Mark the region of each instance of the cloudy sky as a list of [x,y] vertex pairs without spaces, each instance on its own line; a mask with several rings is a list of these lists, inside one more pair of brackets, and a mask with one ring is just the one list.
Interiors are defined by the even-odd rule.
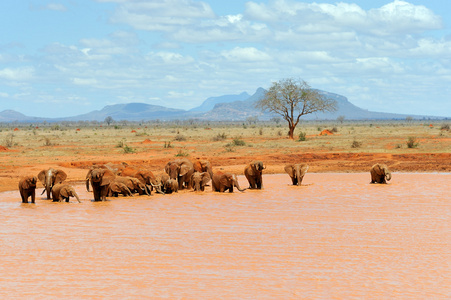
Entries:
[[451,1],[445,0],[368,0],[318,1],[286,0],[229,1],[217,0],[22,0],[18,1],[0,1],[0,111],[12,109],[30,116],[50,117],[79,115],[112,104],[136,102],[186,109],[198,106],[208,97],[247,92],[252,95],[258,87],[269,88],[271,82],[290,77],[307,81],[312,87],[344,95],[354,104],[362,108],[374,111],[451,116]]

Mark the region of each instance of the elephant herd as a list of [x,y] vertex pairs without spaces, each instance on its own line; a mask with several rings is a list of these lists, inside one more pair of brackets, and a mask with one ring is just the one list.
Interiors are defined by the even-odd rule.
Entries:
[[[185,158],[169,161],[165,166],[163,174],[155,176],[150,170],[143,168],[135,169],[124,163],[120,164],[110,164],[94,165],[88,172],[85,179],[87,192],[91,187],[95,201],[107,201],[106,197],[131,196],[135,194],[150,196],[152,191],[162,194],[170,194],[183,189],[191,189],[202,193],[211,181],[212,192],[233,192],[235,186],[241,193],[247,189],[263,189],[262,173],[265,167],[261,161],[254,161],[245,166],[244,174],[249,184],[248,188],[242,189],[239,185],[236,174],[228,172],[213,172],[210,162],[206,160],[198,160],[194,163]],[[70,197],[76,198],[78,202],[81,202],[75,190],[71,185],[64,183],[67,175],[63,170],[50,168],[41,172],[36,176],[26,176],[19,181],[19,190],[23,203],[28,203],[28,198],[31,198],[31,203],[35,203],[35,191],[38,180],[43,184],[44,189],[41,195],[46,191],[47,199],[60,202],[64,201],[69,202]],[[300,186],[309,166],[302,163],[288,164],[283,168],[290,177],[293,185]],[[387,183],[391,178],[391,174],[386,164],[374,164],[370,170],[371,178],[371,183]]]

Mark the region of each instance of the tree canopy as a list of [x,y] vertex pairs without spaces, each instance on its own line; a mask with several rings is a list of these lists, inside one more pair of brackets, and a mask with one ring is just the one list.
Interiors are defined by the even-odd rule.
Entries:
[[329,99],[316,90],[311,88],[304,80],[296,80],[292,78],[288,78],[273,83],[262,99],[256,102],[256,107],[268,112],[272,112],[282,116],[282,118],[288,122],[289,130],[288,136],[293,139],[294,130],[299,123],[301,116],[317,112],[323,112],[328,111],[332,112],[337,110],[337,103],[335,100]]

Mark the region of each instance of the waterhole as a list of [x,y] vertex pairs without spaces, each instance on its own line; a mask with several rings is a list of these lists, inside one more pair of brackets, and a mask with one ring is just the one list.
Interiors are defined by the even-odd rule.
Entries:
[[[0,299],[144,299],[353,299],[449,299],[451,295],[451,211],[450,174],[395,173],[388,185],[371,185],[369,173],[318,174],[307,173],[301,187],[291,185],[288,175],[263,175],[264,189],[221,194],[211,192],[211,187],[202,193],[184,191],[177,194],[111,198],[106,202],[96,203],[83,185],[75,186],[82,203],[71,198],[71,203],[54,203],[40,196],[42,189],[37,189],[37,204],[22,204],[18,191],[0,193]],[[239,177],[240,185],[246,187],[246,178]]]

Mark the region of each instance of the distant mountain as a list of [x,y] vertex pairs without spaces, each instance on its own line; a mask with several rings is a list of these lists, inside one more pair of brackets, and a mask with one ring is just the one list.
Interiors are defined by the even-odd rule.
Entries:
[[[0,122],[41,122],[45,121],[50,122],[73,121],[96,121],[103,122],[106,117],[110,116],[116,121],[126,120],[131,121],[154,120],[158,119],[162,121],[178,119],[181,120],[192,119],[216,121],[243,121],[250,117],[258,117],[259,120],[268,120],[273,117],[278,115],[263,112],[255,108],[255,102],[263,98],[266,90],[262,88],[258,88],[254,94],[250,96],[245,92],[238,95],[228,95],[208,98],[199,106],[188,111],[180,109],[174,109],[156,105],[152,105],[141,103],[133,103],[112,105],[106,106],[102,109],[85,114],[64,118],[55,119],[31,117],[22,114],[12,110],[7,110],[0,112]],[[319,91],[321,94],[330,99],[336,100],[338,105],[338,111],[331,113],[319,113],[306,115],[301,118],[304,120],[336,120],[338,116],[344,116],[346,120],[397,119],[404,119],[408,116],[418,119],[428,118],[435,119],[444,119],[444,117],[401,114],[374,112],[362,109],[350,103],[346,97],[336,94],[324,91]]]
[[13,122],[41,122],[46,119],[35,117],[33,117],[27,116],[19,112],[12,110],[5,110],[1,112],[0,113],[0,122],[6,122],[4,123]]
[[121,104],[105,106],[102,110],[93,111],[89,113],[76,116],[59,119],[59,120],[70,121],[76,121],[80,120],[87,121],[103,121],[106,117],[111,116],[115,121],[125,120],[134,121],[149,120],[162,119],[160,120],[170,119],[186,113],[186,110],[167,108],[162,106],[145,104],[143,103],[130,103],[128,104]]
[[251,96],[246,92],[244,92],[238,95],[227,95],[216,97],[211,97],[205,100],[201,105],[190,110],[188,111],[193,112],[205,112],[209,111],[214,108],[215,105],[219,103],[228,103],[236,101],[242,101],[247,99]]
[[[432,116],[416,116],[404,114],[373,112],[362,109],[349,102],[347,98],[341,95],[323,91],[318,91],[327,98],[336,100],[338,108],[336,112],[321,112],[302,116],[302,120],[335,120],[339,116],[344,116],[348,120],[386,119],[405,119],[408,115],[418,119],[421,118],[427,118]],[[263,112],[254,108],[255,102],[263,98],[266,90],[260,87],[253,95],[244,101],[237,101],[230,103],[219,103],[209,112],[205,113],[202,117],[203,119],[218,120],[228,120],[237,121],[244,120],[249,117],[258,117],[259,120],[266,120],[279,115]],[[438,117],[432,117],[433,118],[440,118]]]

